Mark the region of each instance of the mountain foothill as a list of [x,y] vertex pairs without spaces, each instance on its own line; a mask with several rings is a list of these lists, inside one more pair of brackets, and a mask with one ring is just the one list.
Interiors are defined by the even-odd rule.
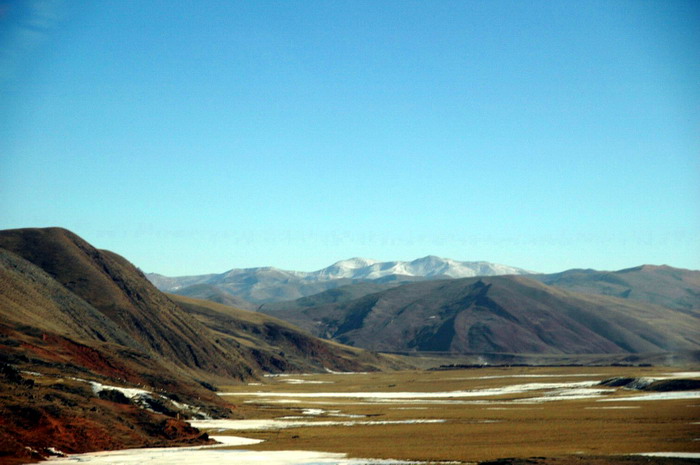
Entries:
[[0,462],[23,463],[47,457],[56,449],[71,453],[124,448],[209,443],[209,438],[185,421],[197,417],[240,418],[239,409],[216,394],[216,386],[249,382],[269,373],[396,370],[420,366],[407,355],[522,354],[562,355],[700,353],[700,272],[663,266],[644,266],[617,271],[571,270],[554,274],[537,274],[520,268],[483,262],[462,262],[430,256],[408,262],[384,262],[360,258],[344,260],[316,272],[285,271],[274,268],[233,269],[225,273],[173,278],[144,272],[118,254],[96,248],[72,232],[59,228],[0,230]]

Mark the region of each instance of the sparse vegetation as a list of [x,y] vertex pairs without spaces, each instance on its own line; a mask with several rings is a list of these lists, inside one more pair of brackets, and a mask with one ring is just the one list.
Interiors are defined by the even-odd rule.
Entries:
[[[309,427],[266,431],[236,432],[236,434],[267,440],[261,444],[245,447],[260,450],[304,449],[347,453],[354,457],[370,457],[414,460],[475,462],[496,460],[511,457],[519,459],[499,463],[525,463],[530,457],[545,457],[529,463],[593,463],[600,464],[623,463],[675,463],[670,459],[619,459],[610,457],[645,452],[661,451],[698,452],[696,439],[699,433],[700,404],[694,400],[672,400],[637,402],[624,402],[625,390],[607,395],[620,401],[599,403],[596,398],[533,403],[513,402],[528,396],[517,394],[469,399],[474,402],[461,402],[457,399],[446,399],[445,403],[407,401],[371,402],[355,399],[323,399],[323,391],[344,392],[422,392],[493,388],[506,385],[534,382],[551,383],[579,380],[602,380],[617,375],[631,378],[659,376],[669,372],[666,368],[610,367],[580,368],[546,368],[519,367],[438,372],[406,372],[345,375],[310,375],[303,378],[307,383],[291,384],[280,378],[269,379],[263,386],[232,386],[224,389],[240,393],[248,391],[303,393],[318,392],[314,398],[286,397],[296,402],[286,403],[276,396],[271,403],[258,396],[240,396],[245,417],[272,418],[299,414],[305,408],[340,409],[343,414],[365,415],[374,420],[445,419],[446,423],[388,425]],[[309,381],[324,381],[332,384],[313,384]]]

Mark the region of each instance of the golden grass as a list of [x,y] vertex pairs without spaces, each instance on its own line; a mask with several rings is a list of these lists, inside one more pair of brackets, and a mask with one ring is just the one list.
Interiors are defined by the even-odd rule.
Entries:
[[[326,427],[308,427],[261,432],[236,432],[244,436],[265,439],[263,443],[246,448],[261,450],[303,449],[346,453],[353,457],[362,457],[428,460],[480,461],[506,457],[585,455],[613,455],[660,451],[700,452],[700,425],[692,423],[700,422],[700,400],[624,401],[619,391],[620,401],[604,402],[587,399],[528,404],[507,402],[523,394],[481,398],[488,401],[502,400],[503,403],[456,403],[452,404],[370,403],[360,399],[345,399],[298,398],[299,403],[287,404],[270,403],[258,397],[239,396],[226,398],[237,403],[239,411],[248,418],[269,418],[298,414],[302,408],[340,409],[343,413],[370,415],[369,420],[443,419],[446,423],[430,424],[369,425]],[[592,368],[524,368],[468,370],[436,372],[407,372],[346,375],[318,375],[297,377],[306,380],[329,381],[333,384],[287,384],[284,378],[269,378],[263,386],[235,386],[227,390],[241,392],[324,392],[411,391],[422,392],[473,389],[538,382],[572,382],[620,376],[655,376],[670,370],[655,368]],[[504,378],[476,379],[485,376],[529,375],[550,375],[545,378]],[[591,374],[584,377],[564,377],[564,375]],[[619,406],[636,407],[628,409],[612,409]]]

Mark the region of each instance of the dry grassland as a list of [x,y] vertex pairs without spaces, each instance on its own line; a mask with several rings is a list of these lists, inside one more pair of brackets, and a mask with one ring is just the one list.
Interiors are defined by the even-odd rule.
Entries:
[[[361,420],[380,421],[439,419],[445,423],[307,427],[269,431],[236,431],[236,435],[264,439],[263,443],[245,448],[260,450],[312,450],[347,453],[352,457],[388,458],[414,460],[475,462],[507,457],[601,456],[663,451],[684,452],[700,452],[700,399],[645,401],[625,401],[623,397],[631,392],[618,389],[604,398],[620,398],[613,402],[598,402],[599,398],[531,403],[521,403],[516,400],[539,395],[534,392],[470,398],[432,399],[427,401],[405,400],[378,402],[352,398],[323,398],[323,392],[434,392],[481,389],[531,383],[564,383],[606,379],[615,376],[660,376],[671,371],[663,368],[579,367],[575,368],[524,368],[480,369],[434,372],[408,372],[343,375],[331,374],[291,377],[307,381],[323,381],[327,384],[289,384],[285,377],[267,379],[263,385],[227,387],[229,392],[319,393],[312,398],[241,396],[228,397],[246,418],[275,418],[301,414],[302,408],[320,408],[328,410],[340,410],[342,414],[367,415]],[[348,420],[344,418],[322,416],[307,419]],[[278,403],[285,399],[295,399],[295,403]],[[531,375],[546,377],[522,377]]]

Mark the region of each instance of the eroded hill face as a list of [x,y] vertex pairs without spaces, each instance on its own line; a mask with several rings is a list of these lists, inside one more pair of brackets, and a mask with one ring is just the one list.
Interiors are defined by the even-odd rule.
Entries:
[[[97,250],[67,231],[53,229],[0,231],[0,431],[0,454],[4,459],[35,460],[47,455],[52,448],[74,452],[130,447],[206,443],[208,439],[182,421],[196,414],[223,416],[232,415],[231,406],[205,387],[224,373],[232,381],[253,372],[235,353],[227,356],[221,348],[219,357],[203,358],[212,350],[205,339],[201,343],[193,336],[199,328],[206,330],[143,280],[136,269],[118,256]],[[98,386],[138,389],[140,402],[123,396],[101,396]],[[224,356],[232,360],[223,369],[209,376],[206,369],[216,363],[224,364]],[[193,357],[201,354],[198,367]],[[192,358],[178,356],[195,353]]]
[[247,311],[207,301],[189,298],[177,295],[170,296],[178,305],[216,333],[219,338],[227,340],[236,345],[244,358],[254,365],[260,365],[269,373],[295,372],[300,373],[310,372],[341,371],[352,372],[407,368],[404,363],[389,357],[342,345],[315,337],[284,321],[264,314]]
[[505,276],[497,277],[463,279],[409,284],[344,302],[308,307],[297,307],[269,312],[320,335],[351,345],[382,351],[443,351],[459,353],[490,352],[563,354],[659,352],[698,349],[700,345],[700,320],[696,317],[674,309],[607,297],[578,294],[550,287],[523,277]]
[[[111,252],[98,250],[68,231],[57,228],[0,231],[0,246],[39,267],[67,290],[107,319],[105,323],[117,328],[124,336],[117,339],[110,337],[113,333],[95,334],[95,339],[127,345],[131,348],[155,355],[172,364],[188,370],[205,372],[214,375],[243,379],[252,374],[252,370],[241,360],[231,348],[217,343],[206,328],[184,312],[146,280],[142,273],[125,259]],[[81,327],[85,316],[75,312],[72,317]],[[55,313],[46,313],[37,317],[51,322]]]
[[[214,383],[236,383],[269,371],[376,369],[382,366],[377,356],[321,341],[271,318],[259,321],[244,317],[247,312],[235,310],[199,310],[195,301],[179,304],[157,290],[136,267],[114,253],[98,250],[67,230],[54,228],[0,231],[0,456],[25,460],[46,455],[52,446],[70,453],[126,447],[204,443],[207,439],[180,419],[201,415],[224,417],[235,415],[234,407],[212,392]],[[211,323],[222,324],[221,330],[209,328]]]

